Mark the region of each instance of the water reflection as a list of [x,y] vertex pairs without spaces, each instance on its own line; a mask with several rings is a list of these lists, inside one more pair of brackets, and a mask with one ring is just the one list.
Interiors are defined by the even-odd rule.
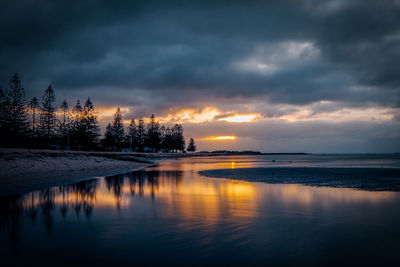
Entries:
[[78,218],[82,212],[85,217],[89,219],[93,211],[94,207],[100,207],[113,206],[118,208],[129,205],[129,201],[123,201],[123,195],[126,194],[142,196],[148,193],[153,199],[159,190],[160,185],[164,187],[171,185],[178,187],[181,182],[183,174],[179,171],[141,171],[122,175],[118,175],[107,177],[102,180],[97,179],[79,182],[74,184],[63,185],[29,193],[28,194],[5,197],[0,198],[0,228],[5,228],[11,233],[17,232],[18,227],[22,224],[21,217],[25,215],[33,222],[40,216],[47,231],[52,229],[54,212],[61,215],[65,219],[71,210]]
[[0,208],[1,212],[0,223],[1,228],[18,229],[21,223],[20,217],[25,214],[32,222],[36,221],[38,216],[41,216],[45,228],[49,231],[51,230],[53,223],[53,213],[58,208],[60,213],[64,218],[67,214],[69,209],[73,209],[78,216],[82,209],[84,213],[89,218],[93,208],[93,203],[96,197],[97,180],[91,180],[89,181],[85,181],[74,184],[50,188],[22,195],[20,195],[0,198]]
[[[26,263],[24,259],[39,259],[43,251],[48,251],[49,260],[61,260],[70,263],[85,262],[88,258],[93,259],[93,264],[148,264],[205,263],[211,261],[223,264],[279,263],[283,260],[287,262],[295,260],[300,263],[324,263],[320,255],[346,255],[347,251],[352,251],[354,260],[364,254],[394,259],[394,253],[388,253],[384,247],[394,250],[400,247],[396,242],[400,236],[397,226],[400,222],[399,208],[400,196],[399,192],[375,192],[337,188],[323,188],[298,185],[254,183],[221,179],[207,178],[199,175],[197,171],[206,169],[243,167],[254,163],[248,158],[227,157],[226,159],[190,159],[166,161],[160,165],[141,171],[50,188],[22,195],[0,199],[0,249],[6,259],[15,259],[21,253],[27,256],[20,259],[20,263]],[[368,244],[380,243],[382,245],[372,251]]]
[[[0,223],[1,228],[6,228],[11,232],[16,231],[21,223],[21,216],[26,215],[33,223],[39,216],[46,229],[50,231],[52,227],[55,213],[65,219],[70,211],[78,218],[82,213],[89,220],[94,209],[99,208],[113,207],[118,209],[133,206],[134,197],[147,197],[153,200],[158,196],[165,205],[158,215],[165,218],[178,216],[182,222],[181,226],[187,226],[192,229],[191,225],[184,223],[200,218],[201,224],[210,227],[218,223],[220,218],[228,214],[232,220],[236,218],[252,218],[257,216],[259,212],[258,205],[278,201],[286,206],[299,205],[306,209],[316,205],[336,205],[340,203],[375,203],[389,201],[400,195],[394,192],[370,192],[358,190],[338,188],[321,188],[290,184],[284,185],[255,183],[233,180],[206,178],[200,179],[193,170],[170,170],[171,164],[167,164],[145,171],[141,171],[118,175],[50,188],[18,196],[2,198],[0,202],[0,208],[1,212]],[[199,166],[192,166],[196,170]]]

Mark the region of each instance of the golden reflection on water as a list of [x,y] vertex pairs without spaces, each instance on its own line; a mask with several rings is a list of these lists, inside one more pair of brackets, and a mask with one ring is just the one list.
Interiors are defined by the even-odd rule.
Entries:
[[[338,205],[367,202],[372,203],[377,203],[399,199],[399,192],[375,192],[341,188],[315,187],[291,184],[277,184],[255,183],[226,179],[208,178],[198,175],[197,170],[221,168],[235,168],[237,161],[215,162],[203,162],[197,163],[187,160],[183,161],[170,161],[151,168],[146,171],[83,182],[71,185],[56,187],[24,195],[17,203],[23,210],[32,211],[46,208],[51,209],[57,206],[63,214],[70,208],[78,212],[82,210],[89,215],[93,210],[106,208],[110,209],[125,209],[132,208],[137,198],[141,198],[162,203],[162,209],[157,210],[159,217],[178,217],[184,222],[190,222],[194,221],[212,226],[217,224],[221,217],[229,217],[232,221],[241,222],[248,222],[258,216],[262,212],[267,212],[262,208],[271,203],[287,207],[294,207],[307,210],[316,205],[326,207]],[[187,223],[183,223],[185,227],[189,227]]]

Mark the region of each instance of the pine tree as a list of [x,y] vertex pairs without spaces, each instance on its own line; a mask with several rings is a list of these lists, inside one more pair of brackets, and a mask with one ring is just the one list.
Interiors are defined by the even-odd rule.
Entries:
[[185,142],[183,134],[183,130],[182,125],[176,123],[172,130],[173,134],[173,149],[183,152],[185,148]]
[[98,125],[97,116],[95,115],[95,111],[94,106],[90,98],[88,98],[83,108],[82,113],[82,127],[84,130],[84,143],[83,145],[85,149],[93,149],[97,143],[99,135],[100,130]]
[[42,97],[42,107],[40,119],[40,124],[41,130],[42,130],[45,137],[46,142],[47,146],[55,133],[56,120],[57,121],[55,113],[56,108],[54,104],[56,99],[55,98],[54,90],[53,89],[50,83],[48,87],[45,91]]
[[35,133],[36,119],[36,113],[39,108],[40,108],[38,100],[36,97],[33,97],[30,102],[29,104],[32,114],[32,137],[35,137]]
[[121,148],[121,142],[123,141],[124,135],[124,127],[122,121],[122,114],[119,107],[118,107],[115,114],[114,119],[111,126],[111,132],[114,139],[114,143],[118,152]]
[[63,125],[65,128],[65,126],[67,122],[69,110],[69,107],[67,101],[64,99],[60,107],[60,108],[63,113]]
[[9,109],[10,105],[9,104],[9,100],[5,92],[1,88],[0,91],[0,145],[3,146],[7,145],[9,142],[9,129],[8,127],[10,119],[9,118]]
[[83,119],[83,109],[81,105],[79,100],[77,100],[77,102],[72,111],[72,124],[71,122],[72,131],[71,135],[72,135],[73,146],[78,149],[82,147],[82,145],[84,138],[84,130],[82,121]]
[[163,152],[164,151],[166,150],[165,145],[165,141],[166,127],[163,125],[161,125],[160,130],[160,148]]
[[11,146],[20,146],[24,140],[29,130],[28,114],[27,110],[27,106],[25,104],[25,91],[21,84],[17,73],[12,78],[9,82],[9,90],[1,91],[0,95],[1,109],[2,114],[0,120],[2,130],[1,135],[2,142],[4,142],[4,145]]
[[143,119],[139,119],[138,121],[137,130],[134,137],[136,144],[139,150],[139,151],[143,151],[143,149],[145,145],[146,133],[146,129],[145,124]]
[[111,128],[111,123],[109,123],[106,128],[104,136],[103,143],[107,150],[112,149],[112,148],[114,144],[114,140]]
[[137,144],[135,137],[137,134],[137,127],[134,119],[131,119],[131,121],[128,127],[127,132],[127,141],[129,142],[131,151],[134,151],[134,149],[137,145],[136,142]]
[[195,152],[196,150],[196,146],[193,138],[190,138],[189,144],[187,148],[187,151],[191,152]]
[[60,108],[63,113],[63,119],[61,133],[62,131],[62,136],[65,147],[65,149],[69,150],[69,134],[70,130],[69,119],[69,107],[67,101],[64,99],[60,107]]
[[173,150],[174,150],[174,145],[173,130],[168,127],[164,127],[162,131],[162,148],[167,151],[170,152]]
[[154,114],[152,114],[150,118],[149,125],[148,123],[147,130],[146,141],[146,145],[154,151],[152,152],[155,152],[159,150],[161,139],[160,127],[158,122],[156,122]]

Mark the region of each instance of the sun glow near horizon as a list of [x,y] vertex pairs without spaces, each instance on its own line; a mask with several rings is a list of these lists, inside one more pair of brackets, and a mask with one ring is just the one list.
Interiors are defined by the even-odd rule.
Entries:
[[233,136],[212,136],[203,138],[203,140],[214,141],[229,140],[236,140],[237,138],[238,137],[231,135]]

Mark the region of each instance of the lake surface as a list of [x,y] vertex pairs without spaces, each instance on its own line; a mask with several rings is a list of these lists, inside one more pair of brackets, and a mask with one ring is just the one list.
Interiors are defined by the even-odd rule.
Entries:
[[103,177],[74,184],[55,187],[18,196],[0,198],[0,258],[2,266],[34,264],[51,265],[112,265],[156,264],[195,265],[209,264],[238,265],[250,264],[263,265],[271,264],[292,265],[351,265],[356,264],[397,265],[400,246],[400,193],[388,191],[377,192],[343,188],[317,187],[292,184],[271,184],[205,177],[197,173],[203,170],[281,166],[290,167],[367,167],[400,168],[400,155],[300,155],[296,156],[236,156],[197,158],[163,161],[158,165],[145,170],[111,177]]

